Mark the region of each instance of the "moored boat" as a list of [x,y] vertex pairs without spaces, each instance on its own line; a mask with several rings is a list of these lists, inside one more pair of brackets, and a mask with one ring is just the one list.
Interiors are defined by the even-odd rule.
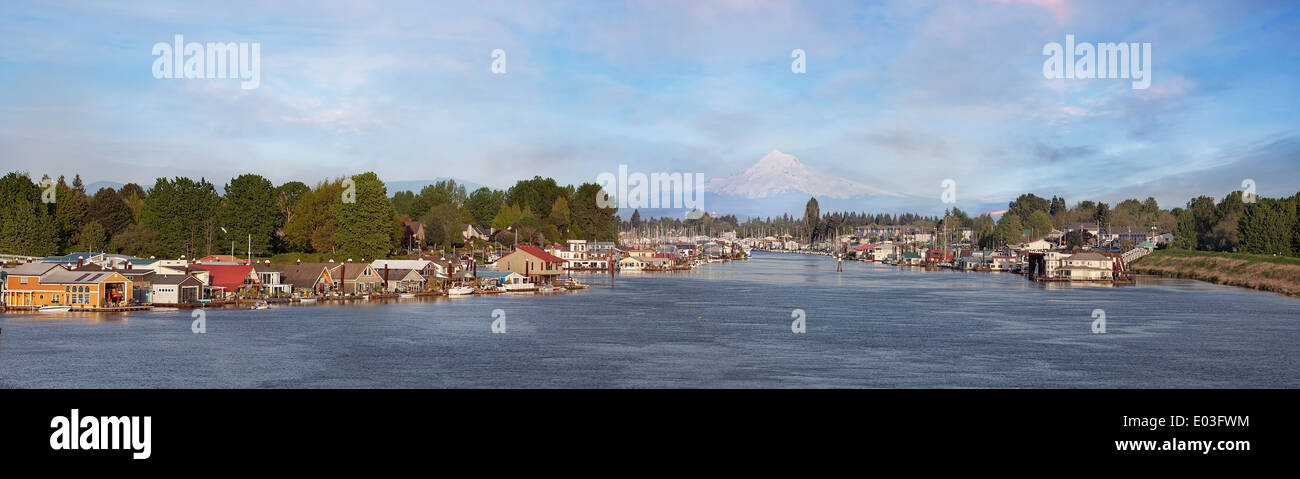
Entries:
[[45,306],[41,306],[38,310],[40,312],[54,313],[55,312],[66,312],[70,311],[71,307],[66,305],[49,305]]
[[454,296],[463,295],[469,295],[474,293],[474,288],[466,286],[459,286],[448,289],[448,295]]

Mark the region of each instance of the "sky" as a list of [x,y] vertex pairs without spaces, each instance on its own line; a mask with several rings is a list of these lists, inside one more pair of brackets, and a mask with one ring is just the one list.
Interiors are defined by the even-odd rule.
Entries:
[[[318,181],[372,170],[387,182],[452,177],[503,188],[536,174],[578,185],[626,164],[631,171],[699,172],[713,179],[736,175],[775,149],[795,156],[813,170],[908,196],[907,209],[925,213],[943,210],[941,182],[954,179],[960,204],[981,210],[1025,192],[1104,201],[1152,196],[1169,208],[1200,194],[1221,197],[1251,178],[1261,196],[1288,196],[1300,190],[1300,87],[1300,2],[1085,2],[1066,0],[909,1],[885,2],[743,0],[530,2],[155,2],[30,2],[0,1],[0,170],[149,185],[158,177],[204,177],[220,186],[237,174],[257,173],[276,181]],[[152,47],[179,34],[188,42],[257,42],[260,46],[260,85],[242,90],[238,79],[154,79]],[[1048,79],[1043,73],[1045,43],[1064,43],[1067,34],[1079,41],[1151,43],[1151,85],[1134,90],[1127,79]],[[794,49],[805,51],[806,73],[791,72]],[[496,48],[505,52],[505,74],[491,71]]]

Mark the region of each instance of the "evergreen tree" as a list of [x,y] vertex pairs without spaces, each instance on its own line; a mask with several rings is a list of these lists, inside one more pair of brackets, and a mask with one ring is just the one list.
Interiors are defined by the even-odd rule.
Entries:
[[368,172],[351,177],[355,183],[355,201],[334,203],[331,208],[335,221],[336,229],[332,236],[334,244],[338,249],[351,255],[366,258],[376,258],[386,256],[393,248],[390,230],[395,211],[394,206],[387,195],[385,185],[374,172]]

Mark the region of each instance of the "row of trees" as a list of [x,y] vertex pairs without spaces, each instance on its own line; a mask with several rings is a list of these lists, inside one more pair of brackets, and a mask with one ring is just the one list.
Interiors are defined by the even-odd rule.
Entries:
[[1237,251],[1259,254],[1272,254],[1288,256],[1300,256],[1300,223],[1297,212],[1300,208],[1300,194],[1284,198],[1255,198],[1250,203],[1241,191],[1234,191],[1216,203],[1214,198],[1203,196],[1194,198],[1188,202],[1185,209],[1177,209],[1177,222],[1174,230],[1175,246],[1180,248],[1216,251]]
[[599,208],[596,201],[601,189],[595,183],[561,186],[552,178],[534,177],[517,183],[505,191],[483,187],[467,193],[466,188],[452,180],[444,180],[425,187],[419,192],[398,192],[391,198],[396,211],[403,219],[413,219],[424,223],[427,243],[436,247],[455,246],[463,243],[461,228],[465,225],[474,225],[487,229],[506,230],[497,236],[497,242],[506,245],[516,242],[541,244],[562,242],[569,239],[584,239],[592,241],[612,241],[616,240],[618,223],[615,208]]
[[[618,233],[614,208],[597,208],[598,184],[559,187],[553,179],[536,178],[519,182],[507,191],[482,188],[466,195],[465,188],[451,180],[429,185],[418,193],[400,192],[389,198],[384,183],[372,172],[318,183],[314,188],[294,180],[277,186],[266,178],[248,173],[234,178],[220,190],[205,179],[159,178],[149,190],[133,183],[117,189],[103,188],[88,196],[78,175],[69,186],[64,178],[32,180],[26,173],[12,172],[0,178],[0,252],[39,256],[79,251],[108,251],[136,256],[191,257],[219,253],[260,256],[299,251],[377,258],[415,245],[403,245],[403,222],[414,219],[426,223],[426,243],[444,249],[462,243],[463,224],[510,230],[501,241],[513,242],[516,231],[524,241],[557,242],[572,238],[613,241]],[[43,180],[53,185],[52,190],[41,186]]]

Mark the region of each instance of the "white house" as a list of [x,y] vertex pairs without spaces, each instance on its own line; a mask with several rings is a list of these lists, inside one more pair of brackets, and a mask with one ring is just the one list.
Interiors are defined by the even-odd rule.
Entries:
[[1083,252],[1064,257],[1061,261],[1060,272],[1060,278],[1075,280],[1104,280],[1113,279],[1114,263],[1113,258],[1094,252]]
[[192,303],[202,299],[205,283],[193,275],[181,274],[155,274],[150,281],[150,294],[149,301],[155,304],[169,304]]

